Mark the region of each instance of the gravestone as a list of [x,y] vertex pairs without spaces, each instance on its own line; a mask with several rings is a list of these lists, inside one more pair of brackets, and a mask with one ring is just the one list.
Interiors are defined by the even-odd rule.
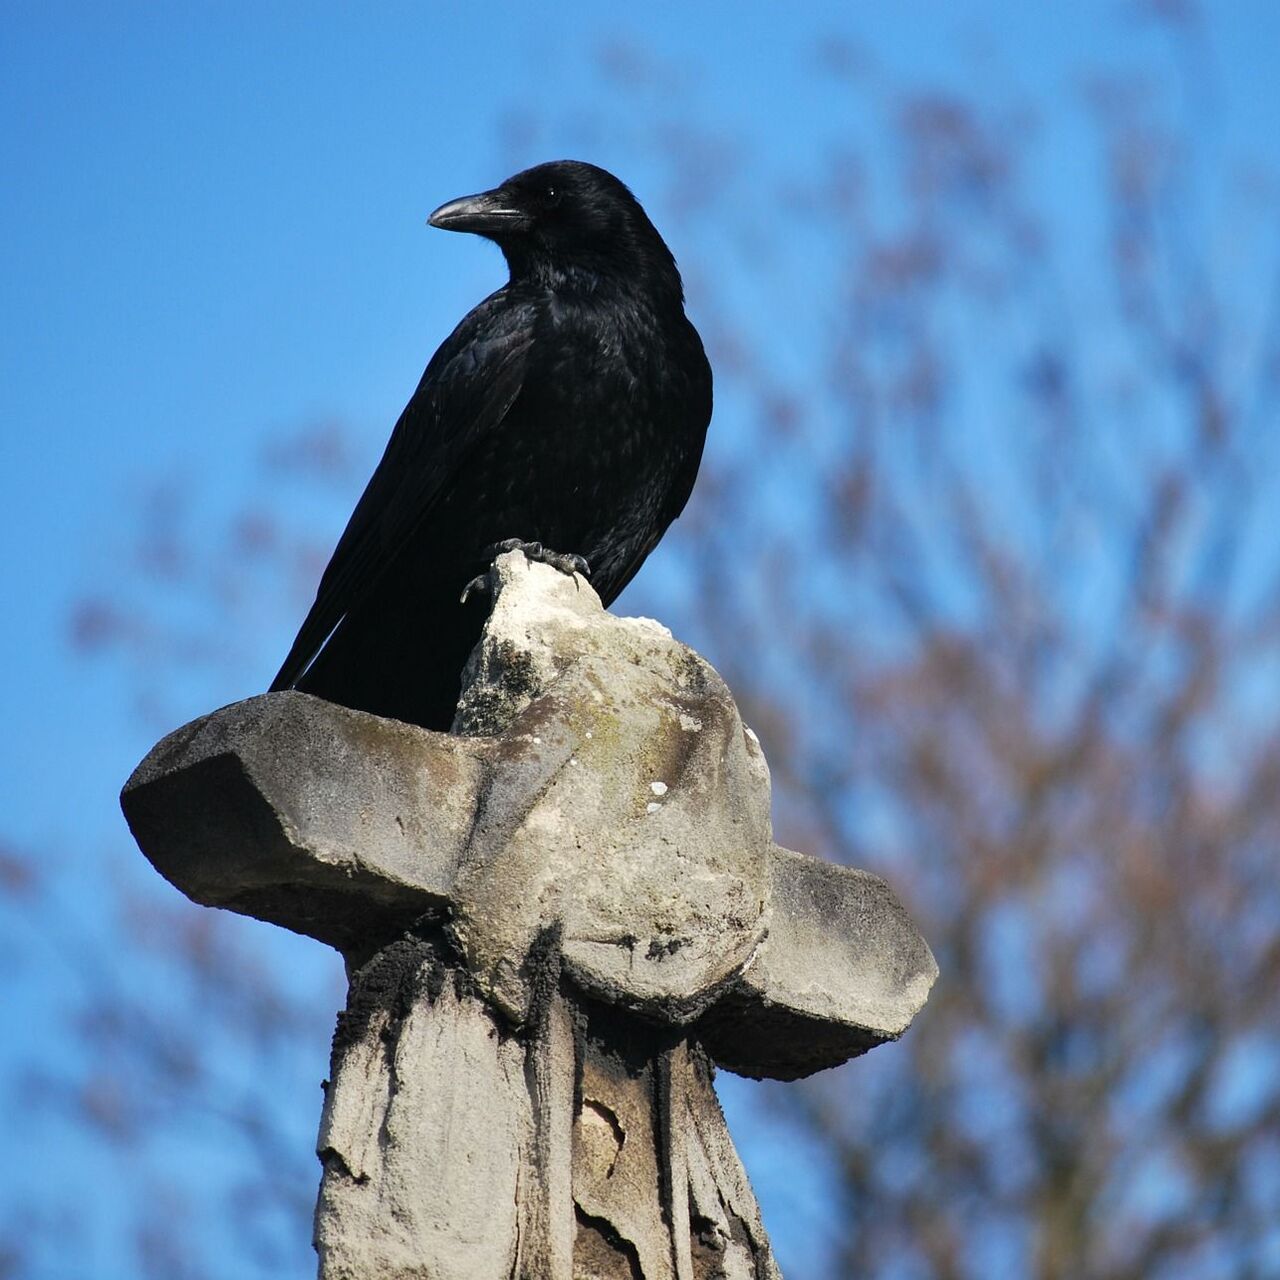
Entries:
[[127,782],[121,802],[139,845],[158,871],[196,902],[235,910],[320,939],[344,953],[350,981],[348,1004],[338,1018],[317,1149],[324,1168],[314,1226],[321,1280],[761,1280],[778,1274],[750,1187],[712,1088],[716,1068],[788,1081],[837,1064],[903,1033],[937,974],[929,949],[883,880],[774,845],[766,758],[715,670],[655,622],[610,616],[587,584],[510,552],[493,565],[489,625],[467,668],[453,733],[438,734],[288,692],[253,697],[195,721],[161,740]]

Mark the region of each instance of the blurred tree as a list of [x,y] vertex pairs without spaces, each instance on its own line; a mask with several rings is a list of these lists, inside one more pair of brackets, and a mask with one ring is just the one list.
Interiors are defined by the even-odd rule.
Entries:
[[[1280,333],[1274,177],[1232,169],[1202,124],[1212,107],[1194,12],[1180,4],[1146,5],[1182,54],[1178,82],[1122,74],[1081,80],[1079,171],[1047,172],[1039,161],[1044,102],[1003,99],[979,68],[967,93],[898,88],[848,41],[824,41],[806,74],[829,76],[836,100],[826,161],[812,172],[777,171],[744,140],[691,129],[678,74],[623,43],[601,51],[609,91],[590,126],[666,175],[657,221],[673,231],[718,376],[716,437],[694,503],[634,596],[719,665],[764,741],[774,771],[779,839],[886,874],[918,915],[944,972],[931,1003],[903,1044],[803,1085],[761,1091],[785,1127],[810,1135],[830,1168],[828,1234],[805,1255],[804,1274],[845,1278],[1265,1276],[1280,1273],[1280,905],[1274,867],[1280,828],[1280,586],[1275,534]],[[55,952],[77,972],[65,1002],[83,1054],[52,1073],[34,1052],[23,1094],[91,1129],[135,1177],[137,1274],[160,1277],[307,1274],[303,1237],[315,1180],[307,1145],[337,978],[284,982],[261,934],[178,903],[142,880],[106,886],[98,918],[72,931],[47,858],[0,850],[5,918],[65,930]],[[215,532],[193,518],[190,490],[164,488],[146,505],[127,590],[79,602],[71,626],[76,645],[132,663],[142,709],[163,727],[174,723],[171,672],[195,714],[190,671],[212,661],[244,668],[267,615],[295,614],[328,548],[311,530],[316,502],[279,499],[282,478],[352,482],[341,432],[320,427],[271,448],[260,495]],[[34,1274],[38,1241],[78,1230],[73,1202],[19,1203],[0,1235],[0,1276]],[[190,1223],[212,1184],[234,1229],[213,1253]],[[1093,221],[1065,221],[1058,192],[1096,186]],[[191,1167],[191,1150],[218,1151],[231,1131],[246,1143],[215,1172]],[[543,158],[528,114],[507,135],[516,160]],[[176,1112],[218,1117],[203,1139]]]
[[[1202,147],[1199,33],[1187,8],[1158,7],[1186,60],[1184,86],[1111,76],[1082,84],[1098,160],[1068,180],[1098,182],[1099,227],[1063,225],[1052,209],[1054,174],[1035,181],[1035,114],[996,100],[980,75],[971,94],[887,89],[848,45],[824,46],[821,64],[849,90],[849,118],[871,116],[890,140],[875,154],[835,143],[821,172],[772,178],[749,155],[686,202],[686,241],[736,245],[738,270],[700,273],[693,313],[717,317],[709,335],[734,444],[702,482],[681,551],[696,640],[719,666],[761,734],[775,774],[779,839],[885,873],[917,911],[943,971],[932,1001],[900,1047],[770,1098],[826,1150],[840,1207],[827,1265],[837,1277],[1146,1277],[1280,1275],[1280,723],[1280,607],[1275,450],[1280,338],[1275,189]],[[673,126],[663,137],[678,177],[703,172],[713,140]],[[748,310],[711,282],[753,276],[769,302]]]

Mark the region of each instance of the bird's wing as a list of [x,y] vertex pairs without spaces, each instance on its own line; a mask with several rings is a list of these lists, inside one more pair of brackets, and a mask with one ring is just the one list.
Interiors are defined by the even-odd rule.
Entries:
[[433,506],[445,481],[456,473],[461,457],[502,422],[523,386],[534,329],[535,309],[531,303],[515,301],[501,290],[480,304],[465,318],[432,358],[414,395],[397,422],[383,456],[358,503],[320,581],[316,599],[271,687],[272,691],[293,687],[346,614],[366,597],[389,564]]
[[686,322],[691,341],[687,386],[677,399],[681,409],[671,417],[672,427],[694,443],[670,481],[649,538],[632,546],[629,558],[614,568],[609,592],[602,594],[602,601],[607,609],[631,581],[673,521],[681,514],[691,494],[699,469],[712,410],[712,375],[696,331]]

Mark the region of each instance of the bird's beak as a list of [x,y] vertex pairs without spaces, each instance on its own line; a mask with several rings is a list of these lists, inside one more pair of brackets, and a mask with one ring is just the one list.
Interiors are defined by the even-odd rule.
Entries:
[[468,232],[491,237],[510,233],[527,225],[528,219],[524,211],[514,206],[500,188],[495,190],[450,201],[437,208],[429,217],[428,224],[434,227],[453,231]]

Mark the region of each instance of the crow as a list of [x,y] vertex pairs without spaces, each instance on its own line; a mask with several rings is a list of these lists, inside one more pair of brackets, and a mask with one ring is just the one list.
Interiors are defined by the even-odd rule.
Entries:
[[492,190],[445,203],[428,218],[432,227],[476,233],[498,244],[509,268],[509,282],[470,311],[431,359],[320,580],[317,596],[271,689],[296,688],[349,707],[439,730],[449,730],[460,693],[460,674],[488,615],[483,592],[468,591],[500,549],[515,547],[564,571],[585,573],[606,606],[623,590],[688,500],[699,466],[712,408],[711,372],[700,338],[685,314],[682,282],[671,252],[629,189],[609,172],[585,162],[555,161],[520,172]]

